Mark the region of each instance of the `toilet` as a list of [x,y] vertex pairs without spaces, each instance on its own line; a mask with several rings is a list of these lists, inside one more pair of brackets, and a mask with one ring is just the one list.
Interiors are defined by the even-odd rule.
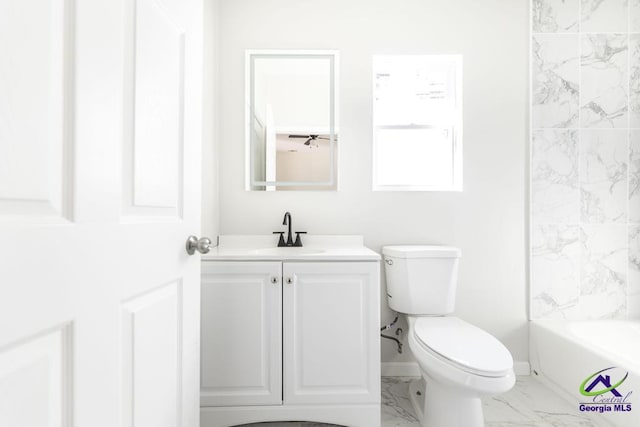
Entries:
[[423,427],[484,427],[481,397],[501,394],[512,388],[515,382],[512,356],[505,346],[493,336],[479,328],[451,315],[454,310],[458,264],[462,253],[459,248],[444,246],[405,245],[383,247],[388,301],[390,308],[407,316],[409,346],[420,367],[421,379],[413,381],[409,387],[411,402]]

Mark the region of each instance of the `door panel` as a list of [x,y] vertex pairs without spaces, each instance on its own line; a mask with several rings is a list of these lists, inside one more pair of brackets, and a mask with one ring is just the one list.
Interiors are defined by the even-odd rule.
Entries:
[[[182,50],[177,53],[180,71],[176,90],[165,89],[166,78],[156,81],[144,74],[137,80],[127,77],[125,64],[165,46],[167,39],[148,37],[130,52],[128,25],[135,20],[132,0],[103,1],[99,0],[0,0],[0,47],[4,58],[0,65],[0,301],[0,426],[32,426],[152,427],[161,426],[198,427],[199,415],[199,255],[189,257],[184,250],[186,238],[200,229],[200,189],[202,12],[201,0],[143,0],[150,10],[142,13],[140,20],[157,11],[179,31],[173,34]],[[153,86],[174,114],[172,144],[183,153],[173,157],[172,186],[161,180],[156,193],[143,186],[159,213],[138,212],[135,221],[129,221],[131,200],[124,189],[130,184],[123,147],[132,142],[133,104],[127,103],[137,84]],[[167,153],[146,149],[135,153],[142,165],[163,165]],[[167,115],[144,114],[147,126],[166,129]],[[171,193],[171,202],[159,199]]]
[[29,0],[25,1],[0,2],[0,48],[3,63],[13,66],[0,68],[0,163],[0,220],[29,220],[35,216],[38,221],[58,219],[68,217],[69,175],[64,172],[69,160],[69,136],[64,126],[69,113],[64,106],[70,98],[70,86],[65,84],[71,71],[67,35],[73,32],[73,22],[68,11],[68,3],[64,1]]
[[[128,301],[123,306],[123,367],[124,375],[123,412],[123,426],[147,426],[170,427],[180,425],[181,402],[179,398],[181,379],[182,332],[181,327],[181,283],[176,281]],[[157,402],[164,402],[163,407],[158,407]]]
[[6,349],[0,354],[0,397],[0,426],[45,426],[58,427],[69,426],[70,394],[72,378],[70,374],[71,339],[68,324],[18,343]]
[[204,262],[202,284],[202,349],[201,406],[268,405],[282,403],[282,311],[281,262]]
[[127,72],[125,78],[128,91],[125,108],[132,112],[125,124],[126,134],[124,159],[125,167],[125,193],[127,197],[125,212],[135,215],[148,215],[181,216],[182,186],[181,172],[183,153],[185,30],[172,19],[169,12],[155,0],[134,0],[129,3],[131,16],[125,42],[128,55],[126,61]]
[[308,263],[284,262],[283,267],[283,319],[284,341],[283,353],[285,370],[284,400],[286,404],[339,403],[374,403],[379,401],[379,338],[378,321],[379,293],[376,285],[378,281],[378,264],[362,262]]

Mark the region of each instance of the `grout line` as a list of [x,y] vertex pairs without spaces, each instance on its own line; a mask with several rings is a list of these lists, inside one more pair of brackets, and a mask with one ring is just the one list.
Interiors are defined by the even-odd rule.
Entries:
[[[528,102],[529,106],[528,117],[529,124],[528,137],[528,167],[529,175],[527,181],[528,188],[527,225],[528,234],[525,239],[527,254],[525,267],[527,270],[525,274],[527,281],[525,285],[528,289],[527,302],[527,314],[528,320],[534,319],[533,306],[533,291],[534,287],[533,274],[533,249],[532,245],[533,227],[533,182],[532,178],[533,170],[533,136],[534,132],[533,127],[533,81],[532,50],[534,34],[533,29],[533,0],[528,1],[529,9],[528,61],[528,70],[529,74],[528,89],[529,95]],[[529,354],[532,350],[528,349]]]
[[626,266],[625,289],[625,311],[626,317],[628,320],[631,316],[629,308],[629,279],[630,275],[629,256],[630,247],[629,236],[630,204],[629,199],[630,181],[631,159],[630,127],[631,121],[631,38],[630,34],[631,26],[631,1],[627,1],[627,130],[626,134],[627,150],[626,152],[627,166],[626,176],[627,180],[627,185],[625,197],[626,203],[626,231],[625,235],[626,249],[626,257],[625,262]]
[[582,311],[580,301],[582,293],[583,277],[583,249],[584,245],[582,239],[583,234],[582,213],[582,198],[583,178],[582,157],[583,151],[582,128],[582,112],[583,90],[582,67],[583,45],[584,34],[582,34],[582,0],[578,4],[578,116],[577,120],[578,128],[576,132],[576,144],[578,180],[578,236],[579,250],[577,256],[578,270],[576,304],[576,308],[579,318]]
[[[610,32],[602,31],[587,31],[585,32],[544,32],[530,33],[533,35],[623,35],[628,34],[628,32],[622,31],[608,31]],[[634,32],[631,34],[636,34],[640,33],[640,32]]]

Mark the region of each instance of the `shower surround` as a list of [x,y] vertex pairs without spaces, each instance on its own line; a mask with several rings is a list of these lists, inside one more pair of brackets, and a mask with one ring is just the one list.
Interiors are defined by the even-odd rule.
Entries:
[[640,318],[640,0],[531,0],[531,163],[530,172],[531,318],[597,319],[606,318]]

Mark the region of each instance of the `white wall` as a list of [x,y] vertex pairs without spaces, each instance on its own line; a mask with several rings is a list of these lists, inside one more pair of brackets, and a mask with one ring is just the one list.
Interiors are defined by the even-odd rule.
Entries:
[[[462,253],[456,314],[496,335],[512,352],[516,360],[528,360],[526,305],[526,232],[527,98],[528,2],[499,0],[407,0],[393,2],[386,0],[221,0],[219,12],[219,107],[218,111],[220,163],[219,179],[220,215],[220,234],[268,233],[281,229],[282,215],[287,210],[292,212],[294,229],[316,234],[363,234],[368,247],[378,251],[384,244],[435,243],[460,246]],[[244,84],[244,49],[289,49],[337,49],[340,53],[340,91],[339,192],[244,192]],[[464,55],[464,191],[460,193],[391,193],[371,191],[372,120],[371,113],[371,55],[386,53],[459,53]],[[385,362],[410,360],[409,350],[399,357],[391,343],[384,340],[382,357]],[[383,297],[382,318],[386,323],[392,316]]]

